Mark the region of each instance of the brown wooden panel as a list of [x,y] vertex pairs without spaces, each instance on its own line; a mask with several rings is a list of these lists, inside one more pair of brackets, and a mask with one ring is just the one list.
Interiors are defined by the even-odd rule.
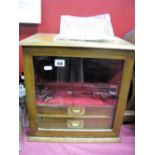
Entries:
[[30,141],[45,142],[61,142],[65,143],[63,142],[71,143],[75,142],[76,143],[111,143],[111,142],[113,143],[116,142],[114,143],[118,142],[116,143],[120,142],[120,137],[109,137],[105,138],[97,137],[98,138],[94,137],[79,137],[81,138],[77,137],[47,137],[43,136],[45,137],[33,136],[29,136],[28,139]]
[[107,118],[87,119],[88,118],[83,119],[79,118],[81,119],[75,118],[52,118],[42,117],[38,117],[37,121],[38,123],[38,128],[47,129],[76,129],[74,130],[83,129],[111,129],[112,127],[112,125],[113,121],[111,117]]
[[123,122],[123,114],[125,110],[127,101],[128,94],[131,80],[132,76],[133,67],[134,63],[134,58],[132,55],[131,57],[127,57],[126,61],[125,59],[125,63],[124,65],[122,78],[121,85],[119,93],[118,101],[118,105],[116,111],[115,117],[114,124],[113,128],[116,133],[119,134],[121,126]]
[[39,130],[32,134],[30,132],[29,136],[33,136],[50,137],[76,137],[74,138],[79,137],[101,137],[99,138],[108,137],[118,137],[118,135],[111,129],[99,129],[101,130],[97,129],[77,129],[79,130],[71,129],[52,129],[54,130],[50,129],[46,130],[39,129]]
[[62,48],[69,47],[74,47],[75,49],[79,47],[84,48],[98,48],[111,49],[128,50],[133,50],[135,49],[134,45],[126,41],[121,39],[122,38],[117,38],[117,40],[108,41],[94,41],[96,42],[88,41],[76,41],[62,40],[57,41],[52,38],[54,38],[56,34],[44,33],[39,33],[25,39],[21,41],[20,40],[20,45],[25,46],[37,47],[41,46],[54,48],[52,47],[64,47]]
[[82,111],[78,113],[77,114],[73,112],[74,113],[70,113],[70,111],[69,111],[71,107],[63,106],[51,107],[53,106],[37,106],[37,113],[40,114],[45,114],[58,115],[62,115],[77,116],[81,116],[85,115],[86,116],[90,115],[90,116],[94,115],[101,116],[99,115],[113,116],[115,112],[115,106],[110,106],[106,105],[103,107],[94,107],[96,106],[88,107],[80,107],[78,108]]

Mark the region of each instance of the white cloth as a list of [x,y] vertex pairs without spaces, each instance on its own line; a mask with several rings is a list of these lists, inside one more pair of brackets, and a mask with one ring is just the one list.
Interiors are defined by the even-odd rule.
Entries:
[[101,40],[110,40],[115,38],[112,25],[111,22],[110,15],[108,14],[101,14],[101,15],[86,17],[79,17],[75,16],[63,15],[61,16],[60,29],[60,34],[56,35],[55,40],[92,40],[96,41]]

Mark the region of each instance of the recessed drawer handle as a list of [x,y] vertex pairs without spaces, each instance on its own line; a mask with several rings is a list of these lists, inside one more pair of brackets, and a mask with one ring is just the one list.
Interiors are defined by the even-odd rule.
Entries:
[[84,121],[82,120],[68,120],[67,123],[67,127],[70,128],[83,128],[84,126]]
[[68,114],[71,115],[84,115],[85,113],[85,109],[81,107],[69,107],[68,110]]

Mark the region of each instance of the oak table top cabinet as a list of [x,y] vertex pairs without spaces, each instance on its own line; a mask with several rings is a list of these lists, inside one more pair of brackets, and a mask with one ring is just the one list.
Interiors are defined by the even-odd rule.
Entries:
[[39,33],[20,41],[23,52],[23,57],[27,104],[28,114],[30,125],[30,132],[28,138],[31,141],[58,142],[119,142],[120,140],[119,136],[121,124],[123,119],[123,115],[126,105],[134,61],[134,45],[119,38],[117,40],[107,41],[88,41],[54,40],[53,38],[56,34]]

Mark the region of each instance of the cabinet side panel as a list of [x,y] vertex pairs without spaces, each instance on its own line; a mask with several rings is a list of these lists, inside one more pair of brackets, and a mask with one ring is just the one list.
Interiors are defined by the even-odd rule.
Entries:
[[127,58],[125,60],[123,71],[122,79],[121,83],[120,92],[119,90],[118,105],[116,111],[115,117],[114,124],[113,128],[114,130],[117,134],[118,135],[120,131],[121,123],[122,125],[123,115],[124,111],[125,111],[127,100],[130,84],[131,79],[132,75],[133,68],[134,62],[134,55],[130,55],[132,56],[127,56]]
[[23,53],[24,69],[25,82],[26,92],[26,101],[28,113],[29,120],[31,132],[31,134],[33,133],[37,130],[36,117],[36,105],[34,104],[35,102],[35,97],[34,80],[33,63],[32,57],[29,53],[24,47],[23,49]]

